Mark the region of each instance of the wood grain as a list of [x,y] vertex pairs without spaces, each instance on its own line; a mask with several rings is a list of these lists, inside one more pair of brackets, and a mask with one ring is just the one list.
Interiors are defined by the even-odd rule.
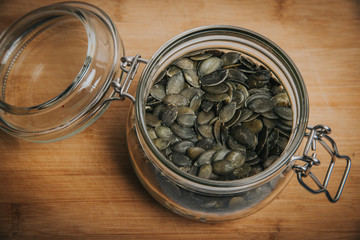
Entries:
[[[251,29],[270,38],[288,53],[301,72],[306,84],[310,100],[310,125],[323,123],[333,127],[332,135],[338,145],[340,152],[351,156],[353,165],[342,197],[337,204],[329,204],[323,195],[313,195],[305,191],[294,178],[280,195],[269,206],[249,217],[229,222],[206,224],[187,220],[165,209],[149,196],[141,186],[132,170],[124,139],[126,118],[129,101],[114,103],[98,121],[80,134],[59,142],[45,144],[29,143],[0,132],[0,239],[300,239],[360,239],[360,151],[359,147],[360,137],[360,63],[360,1],[259,1],[251,0],[195,1],[191,0],[177,1],[106,1],[94,0],[89,2],[98,6],[110,15],[119,31],[126,48],[127,56],[141,53],[144,58],[149,58],[163,44],[172,37],[193,27],[214,24],[229,24]],[[31,0],[0,0],[0,32],[13,21],[29,11],[57,1]],[[131,92],[136,90],[132,85]]]

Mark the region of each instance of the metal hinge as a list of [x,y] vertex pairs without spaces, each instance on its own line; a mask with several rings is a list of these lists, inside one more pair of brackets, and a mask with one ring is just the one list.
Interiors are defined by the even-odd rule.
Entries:
[[148,60],[143,59],[138,53],[136,56],[126,57],[121,57],[121,62],[120,67],[123,72],[122,72],[121,76],[125,73],[127,74],[126,75],[125,79],[121,82],[122,77],[116,79],[111,83],[114,88],[115,92],[119,94],[119,98],[113,98],[110,100],[125,100],[125,97],[129,98],[132,102],[135,102],[135,98],[130,94],[129,95],[128,90],[137,71],[140,64],[140,63],[144,63],[147,64]]
[[[351,161],[349,157],[344,155],[339,155],[335,141],[328,135],[331,133],[331,129],[327,126],[323,125],[318,125],[314,127],[307,127],[308,131],[305,135],[307,138],[306,146],[303,152],[303,156],[295,156],[293,160],[300,160],[305,163],[302,165],[298,165],[296,164],[292,166],[293,171],[297,174],[297,178],[300,184],[307,190],[312,193],[316,194],[320,193],[324,193],[330,202],[334,203],[338,201],[341,195],[347,178],[350,170],[351,165]],[[312,166],[316,166],[320,165],[320,161],[317,157],[316,153],[309,154],[310,148],[311,146],[311,150],[316,151],[316,142],[319,142],[331,156],[331,160],[326,174],[322,184],[315,175],[311,171]],[[342,159],[346,161],[346,167],[337,191],[335,196],[333,198],[327,189],[328,185],[335,163],[336,159]],[[318,189],[314,189],[312,188],[304,182],[303,178],[309,177],[313,180],[318,187]]]

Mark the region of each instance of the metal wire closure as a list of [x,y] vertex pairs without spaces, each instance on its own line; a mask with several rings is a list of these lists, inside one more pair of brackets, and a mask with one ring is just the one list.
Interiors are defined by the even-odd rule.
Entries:
[[142,59],[140,55],[138,53],[136,56],[126,57],[121,57],[121,62],[120,67],[122,71],[123,71],[121,75],[126,72],[126,77],[123,82],[121,82],[121,78],[117,78],[116,80],[111,83],[115,90],[119,95],[119,98],[116,97],[108,99],[109,101],[114,100],[125,100],[125,97],[129,98],[132,102],[135,102],[135,98],[127,92],[136,73],[141,62],[147,64],[148,60]]
[[[351,165],[351,161],[349,157],[344,155],[340,155],[337,148],[336,144],[333,139],[329,137],[331,130],[328,126],[322,125],[318,125],[314,127],[309,126],[306,128],[310,131],[305,133],[307,140],[305,148],[303,152],[303,156],[294,157],[294,160],[300,160],[306,163],[303,165],[293,165],[292,170],[297,174],[297,178],[299,182],[305,189],[314,194],[324,193],[330,202],[334,203],[338,201],[341,195],[347,178],[350,170]],[[310,147],[314,152],[316,149],[316,142],[319,142],[326,150],[331,156],[331,160],[323,183],[321,183],[315,175],[310,171],[313,165],[320,166],[320,161],[316,157],[316,152],[309,155]],[[342,159],[346,160],[346,167],[337,191],[335,197],[332,197],[327,189],[331,174],[337,159]],[[314,189],[307,185],[302,179],[307,177],[309,175],[318,187],[318,189]]]

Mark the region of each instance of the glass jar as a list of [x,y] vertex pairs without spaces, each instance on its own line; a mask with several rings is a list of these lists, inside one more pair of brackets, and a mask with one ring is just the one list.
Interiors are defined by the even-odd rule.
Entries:
[[83,3],[69,2],[67,3],[55,4],[35,10],[21,18],[4,31],[0,37],[0,81],[2,88],[0,95],[0,128],[12,135],[34,142],[46,142],[58,140],[71,136],[84,129],[100,117],[109,105],[107,100],[116,94],[110,83],[120,75],[120,57],[124,55],[124,49],[117,31],[110,18],[101,10],[94,6]]
[[[29,141],[49,141],[58,140],[72,135],[87,127],[104,112],[112,100],[123,100],[127,97],[134,103],[130,108],[127,126],[127,142],[131,161],[138,178],[150,194],[163,205],[172,211],[195,220],[206,221],[218,221],[236,219],[253,213],[265,206],[276,197],[289,181],[294,170],[300,183],[309,191],[315,193],[324,192],[330,201],[336,202],[340,196],[350,169],[350,158],[338,154],[335,142],[329,137],[330,129],[325,126],[308,127],[309,107],[307,92],[300,73],[285,52],[268,39],[254,32],[242,28],[230,26],[205,26],[185,32],[168,41],[147,62],[138,55],[134,57],[125,57],[121,41],[113,24],[108,16],[98,8],[88,4],[71,2],[56,4],[33,11],[12,25],[0,37],[1,60],[0,75],[2,90],[0,97],[0,112],[1,128],[11,134]],[[287,146],[277,161],[264,171],[245,179],[230,181],[218,181],[201,179],[183,172],[165,158],[152,142],[147,132],[144,119],[146,98],[152,85],[170,63],[187,53],[203,49],[221,49],[227,51],[237,51],[254,59],[269,69],[281,82],[289,96],[293,110],[293,122],[292,131]],[[331,154],[331,161],[324,182],[320,183],[311,171],[311,166],[320,164],[315,155],[309,155],[310,147],[314,147],[314,142],[319,142]],[[336,159],[344,159],[347,165],[336,196],[332,197],[326,189]],[[141,62],[146,64],[139,80],[135,98],[127,92]],[[22,79],[20,69],[30,62],[34,69],[29,77]],[[311,189],[302,179],[307,176],[311,177],[319,188]],[[302,156],[294,156],[305,136],[307,142]],[[64,55],[54,56],[54,49],[66,48]],[[59,69],[70,75],[59,77]],[[72,39],[74,31],[78,34]],[[84,60],[78,64],[82,55]],[[75,58],[72,63],[68,61]]]

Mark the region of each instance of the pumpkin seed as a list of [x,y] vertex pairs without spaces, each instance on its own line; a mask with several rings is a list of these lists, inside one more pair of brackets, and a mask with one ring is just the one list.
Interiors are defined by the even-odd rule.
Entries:
[[216,49],[209,49],[204,53],[212,54],[212,56],[217,57],[221,57],[224,53],[223,51]]
[[241,115],[238,121],[242,122],[248,119],[253,115],[253,111],[251,109],[245,108],[243,109],[242,110]]
[[197,119],[197,123],[201,125],[203,125],[208,123],[215,117],[215,113],[212,111],[204,112],[206,111],[201,111],[198,115]]
[[272,96],[269,89],[265,86],[266,87],[258,88],[253,88],[248,90],[250,91],[248,91],[250,95],[259,94],[259,93],[268,94],[270,98]]
[[225,94],[226,93],[218,94],[211,94],[205,93],[203,97],[204,100],[211,102],[219,102],[227,100],[230,98],[229,95]]
[[222,70],[220,71],[216,71],[206,75],[202,75],[199,79],[199,82],[201,86],[213,86],[217,85],[221,83],[226,79],[228,74],[228,70]]
[[289,107],[275,107],[274,110],[275,113],[282,118],[286,120],[292,121],[293,119],[293,113],[291,108]]
[[155,128],[154,131],[156,133],[157,137],[166,139],[170,139],[175,137],[172,132],[170,128],[163,126],[159,126]]
[[228,208],[231,210],[235,210],[245,208],[246,204],[247,204],[246,200],[242,197],[240,196],[235,197],[231,198],[228,204]]
[[149,128],[147,129],[148,133],[149,136],[152,140],[157,138],[158,136],[156,134],[154,129],[153,128]]
[[191,86],[196,88],[200,88],[199,79],[199,78],[195,70],[191,69],[184,69],[184,75],[185,79]]
[[269,81],[271,76],[271,72],[268,70],[261,70],[259,71],[258,71],[254,73],[249,76],[248,80],[253,80],[261,82],[263,81],[267,82]]
[[273,129],[269,134],[267,138],[267,144],[269,147],[269,149],[272,149],[276,144],[278,140],[279,136],[279,131],[277,129]]
[[241,109],[237,109],[234,115],[231,120],[230,119],[227,123],[226,121],[225,127],[228,128],[232,126],[239,121],[240,118],[242,113]]
[[213,173],[217,174],[218,175],[226,175],[230,173],[235,169],[233,164],[232,163],[232,162],[225,160],[219,160],[221,161],[217,161],[213,163],[212,162],[212,167]]
[[228,69],[228,73],[227,80],[230,81],[231,81],[239,83],[243,83],[248,79],[244,73],[237,69]]
[[258,154],[261,153],[264,148],[266,143],[268,142],[267,140],[269,132],[269,130],[267,129],[263,129],[258,135],[258,143],[256,147],[256,150]]
[[277,121],[272,119],[270,119],[263,117],[262,119],[263,123],[266,128],[271,129],[277,126]]
[[235,90],[233,91],[232,92],[232,102],[236,103],[236,108],[239,109],[237,108],[242,108],[244,106],[245,102],[245,97],[243,93],[239,91]]
[[256,134],[260,132],[262,130],[263,126],[263,125],[262,121],[258,119],[254,119],[254,120],[247,122],[246,122],[242,125],[246,127]]
[[250,95],[248,91],[247,87],[242,84],[238,84],[236,88],[236,90],[242,92],[245,97],[246,100]]
[[275,120],[273,119],[277,119],[280,117],[272,111],[270,111],[268,112],[262,113],[261,115],[266,118],[271,119]]
[[188,148],[188,149],[187,153],[189,157],[193,160],[195,160],[199,155],[205,151],[206,150],[200,147],[194,147],[196,146],[192,147]]
[[246,160],[244,161],[249,162],[257,158],[258,156],[257,152],[253,151],[247,151],[246,154]]
[[238,151],[242,151],[244,152],[246,151],[246,147],[243,145],[242,145],[236,141],[230,136],[227,139],[227,146],[232,150]]
[[198,127],[198,130],[202,137],[203,136],[205,138],[214,138],[213,131],[213,126],[209,125],[202,125]]
[[191,99],[189,106],[192,109],[197,112],[200,107],[202,102],[202,98],[200,96],[196,95]]
[[168,94],[168,95],[164,97],[163,102],[166,104],[172,104],[176,106],[187,106],[189,104],[189,100],[183,96],[179,94]]
[[194,146],[194,143],[190,141],[184,140],[185,141],[181,141],[177,142],[171,146],[171,149],[175,152],[181,153],[185,154],[190,147]]
[[[253,168],[252,169],[252,171],[255,167],[253,166],[259,164],[262,160],[262,159],[258,157],[254,159],[247,162],[246,163]],[[258,173],[257,171],[256,173]]]
[[274,155],[269,157],[264,161],[264,168],[267,168],[275,162],[279,157],[279,156]]
[[199,155],[197,159],[194,163],[195,166],[201,166],[206,164],[210,164],[211,163],[211,159],[214,154],[217,151],[213,150],[209,150],[205,151]]
[[271,88],[271,92],[274,94],[272,95],[276,95],[280,93],[284,93],[285,91],[283,87],[281,86],[274,86]]
[[236,111],[236,103],[231,103],[223,107],[219,113],[219,118],[220,122],[225,123],[231,120],[233,117]]
[[177,119],[177,122],[181,125],[185,127],[190,127],[194,126],[196,120],[196,116],[193,114],[182,114],[184,115],[179,115]]
[[175,75],[180,72],[181,72],[181,69],[176,66],[172,66],[166,71],[166,75],[169,77],[171,77]]
[[244,122],[248,122],[253,120],[259,117],[261,115],[258,113],[253,112],[252,115],[245,120],[241,121]]
[[[246,100],[245,105],[247,106],[253,101],[257,99],[269,99],[270,101],[271,95],[271,94],[267,92],[262,92],[260,93],[256,93],[249,96]],[[250,90],[249,93],[250,95]]]
[[284,106],[282,107],[290,106],[290,101],[286,93],[284,93],[282,92],[277,94],[271,98],[271,102],[272,102],[274,106]]
[[184,106],[180,106],[182,107],[178,107],[178,114],[179,116],[185,114],[193,114],[194,116],[195,112],[192,108]]
[[232,150],[226,149],[223,149],[216,151],[212,157],[211,162],[215,162],[218,161],[225,159],[223,158]]
[[190,59],[197,61],[201,61],[209,58],[213,55],[211,53],[207,53],[203,52],[204,53],[200,53],[196,55],[190,57]]
[[175,135],[185,140],[191,139],[195,137],[196,137],[196,135],[193,129],[188,127],[184,127],[176,123],[173,123],[170,128]]
[[194,63],[191,59],[187,58],[181,58],[177,59],[174,63],[174,65],[175,65],[180,68],[183,69],[194,69]]
[[166,75],[166,70],[163,70],[157,77],[154,82],[154,85],[164,80]]
[[182,73],[183,72],[179,72],[173,76],[168,80],[166,88],[166,94],[177,94],[184,88],[184,84],[185,82],[184,77]]
[[236,52],[230,52],[226,53],[221,56],[221,60],[223,61],[223,65],[224,67],[226,66],[238,64],[237,63],[241,61],[239,60],[240,54]]
[[215,139],[217,143],[221,144],[221,123],[218,119],[214,124],[213,131]]
[[249,69],[254,70],[258,67],[257,66],[253,60],[249,58],[244,56],[245,55],[241,55],[239,58],[240,62],[246,67]]
[[170,144],[170,143],[171,142],[166,139],[161,138],[157,138],[153,140],[153,141],[155,145],[159,150],[163,150],[167,148]]
[[245,163],[246,164],[244,164],[240,167],[235,169],[232,173],[232,174],[235,178],[236,179],[246,178],[248,176],[251,171],[251,166]]
[[203,86],[202,89],[206,92],[210,94],[219,94],[227,92],[229,88],[227,84],[223,83],[220,83],[220,84],[213,86]]
[[148,126],[152,127],[156,127],[161,125],[161,121],[155,116],[149,113],[146,113],[145,116],[146,122]]
[[210,119],[209,125],[213,125],[215,122],[219,120],[219,117],[214,117],[211,121]]
[[256,146],[257,144],[257,138],[254,132],[243,126],[235,126],[235,127],[231,129],[231,136],[237,141],[245,146],[249,148],[252,148]]
[[192,160],[184,154],[175,152],[170,155],[170,160],[177,166],[181,167],[188,166],[192,166]]
[[193,98],[196,95],[201,96],[203,95],[203,91],[200,89],[192,87],[188,87],[190,88],[184,88],[184,89],[180,91],[180,94],[184,97],[189,100]]
[[212,173],[212,166],[210,164],[206,164],[202,166],[201,166],[198,173],[198,177],[206,179],[209,179]]
[[227,154],[226,155],[224,159],[226,161],[228,161],[232,163],[234,168],[237,168],[242,166],[245,162],[246,156],[244,152],[240,151],[232,151]]
[[196,143],[196,146],[202,148],[206,150],[210,150],[211,149],[215,146],[215,142],[214,139],[210,138],[204,138],[202,139]]
[[178,109],[175,105],[171,105],[165,105],[162,109],[161,113],[160,114],[160,118],[165,126],[171,126],[174,122],[176,119],[178,115]]
[[257,113],[263,113],[271,111],[273,108],[273,106],[270,100],[268,99],[263,98],[259,98],[250,102],[248,106],[250,109]]
[[199,76],[207,75],[212,73],[218,70],[222,67],[223,61],[220,59],[216,57],[211,57],[205,60],[200,64],[198,72]]
[[208,112],[210,111],[214,104],[213,102],[208,102],[210,101],[203,100],[201,104],[201,109],[202,107],[203,111]]
[[152,111],[152,114],[158,118],[159,118],[161,112],[164,106],[163,104],[159,104],[155,106]]
[[162,100],[166,95],[165,91],[165,87],[163,85],[157,84],[158,85],[154,85],[150,90],[150,93],[154,98],[158,100]]
[[285,149],[288,142],[288,139],[284,137],[280,136],[279,137],[277,143],[277,145],[279,148],[281,152]]

